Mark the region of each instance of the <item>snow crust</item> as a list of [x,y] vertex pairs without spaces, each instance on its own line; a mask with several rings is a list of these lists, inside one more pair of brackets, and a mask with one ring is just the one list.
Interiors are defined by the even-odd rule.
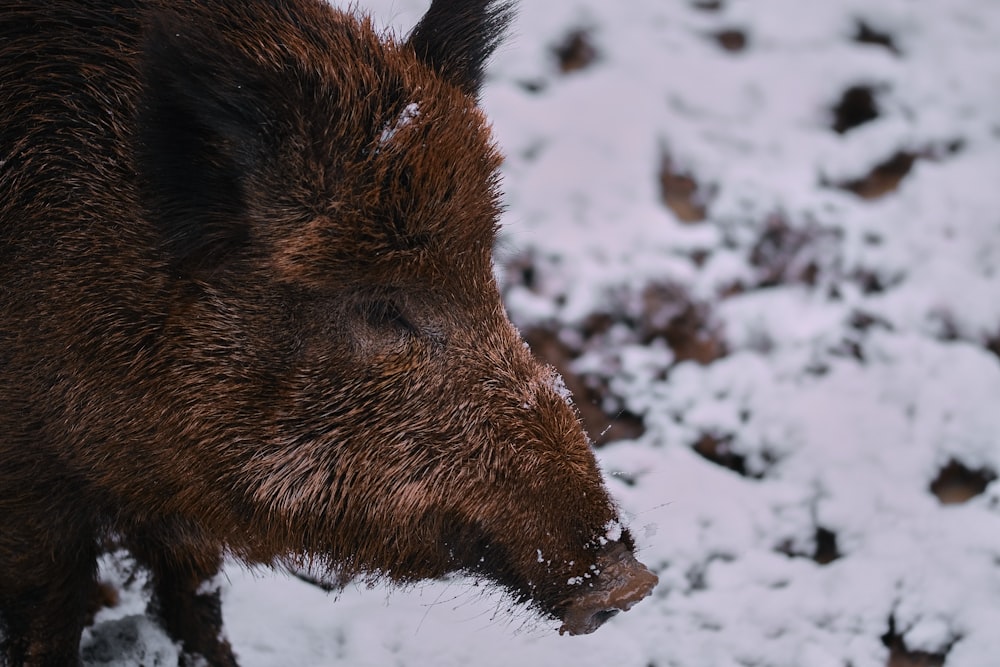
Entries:
[[[964,504],[942,505],[929,488],[942,467],[955,460],[970,469],[1000,471],[1000,356],[986,347],[1000,335],[1000,3],[990,0],[724,0],[716,11],[682,0],[554,0],[523,3],[513,36],[497,54],[483,98],[507,157],[503,257],[532,256],[536,278],[530,287],[506,276],[508,307],[518,326],[578,327],[590,314],[612,312],[649,284],[672,284],[709,309],[728,353],[708,364],[677,360],[660,342],[629,342],[579,359],[577,369],[603,378],[626,408],[643,419],[645,435],[601,449],[599,457],[648,564],[662,579],[653,596],[590,636],[567,638],[496,593],[459,579],[396,591],[350,587],[333,597],[294,578],[232,566],[223,585],[228,633],[244,667],[368,665],[434,666],[885,667],[890,652],[883,637],[892,627],[909,650],[944,655],[946,667],[990,667],[1000,663],[1000,481]],[[85,665],[177,664],[177,649],[144,615],[136,587],[119,608],[103,611],[84,638]],[[814,264],[813,280],[767,280],[753,254],[770,225],[779,224],[801,243],[792,260]],[[659,175],[664,159],[696,180],[704,197],[705,221],[685,224],[662,204]],[[868,201],[833,185],[857,179],[901,150],[920,155],[896,190]],[[847,88],[862,85],[875,91],[879,117],[843,133],[833,132],[831,110]],[[592,66],[563,75],[552,51],[573,30],[585,30],[598,55]],[[368,0],[365,8],[403,34],[430,4],[421,0]],[[691,446],[706,434],[722,441],[745,462],[743,475],[700,457]],[[814,559],[821,530],[836,536],[837,559],[823,565]],[[723,50],[711,35],[734,28],[747,35],[745,49]],[[892,48],[854,39],[861,25],[891,36]],[[99,642],[113,642],[132,657],[108,662]]]

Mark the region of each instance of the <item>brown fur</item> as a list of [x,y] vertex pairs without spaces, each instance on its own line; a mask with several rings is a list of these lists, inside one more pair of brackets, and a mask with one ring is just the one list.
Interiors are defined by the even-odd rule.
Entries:
[[617,518],[575,414],[555,390],[550,372],[533,359],[504,314],[491,269],[500,158],[474,97],[507,11],[484,0],[438,0],[407,43],[374,33],[369,23],[314,0],[253,2],[9,0],[0,9],[0,611],[5,639],[0,657],[8,666],[73,664],[94,586],[95,559],[106,539],[120,540],[153,575],[154,608],[173,637],[214,665],[236,664],[222,631],[218,595],[200,588],[227,555],[252,563],[311,561],[338,573],[410,581],[462,570],[487,577],[558,618],[585,592],[568,582],[599,562],[605,527]]

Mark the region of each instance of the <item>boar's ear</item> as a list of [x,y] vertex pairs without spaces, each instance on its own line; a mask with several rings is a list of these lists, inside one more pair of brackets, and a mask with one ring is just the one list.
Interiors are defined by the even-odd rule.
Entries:
[[477,95],[481,86],[486,61],[498,46],[513,16],[514,8],[513,2],[499,2],[495,0],[433,0],[429,9],[410,34],[408,42],[422,60],[440,73],[445,78],[471,95]]
[[169,16],[158,16],[150,23],[144,44],[142,65],[143,89],[138,112],[137,166],[143,207],[160,232],[171,257],[173,268],[182,273],[211,270],[248,243],[249,235],[245,194],[247,180],[259,159],[266,116],[259,105],[266,97],[245,72],[251,68],[239,65],[237,57],[188,22]]

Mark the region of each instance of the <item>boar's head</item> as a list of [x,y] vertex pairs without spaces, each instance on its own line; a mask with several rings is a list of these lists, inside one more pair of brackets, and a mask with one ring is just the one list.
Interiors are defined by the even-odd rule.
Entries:
[[[509,7],[484,0],[436,0],[405,43],[378,36],[365,21],[318,6],[309,17],[286,15],[303,9],[270,2],[243,21],[262,22],[254,29],[231,30],[214,16],[176,18],[164,11],[153,21],[144,45],[144,92],[139,114],[137,167],[142,205],[169,252],[169,267],[182,306],[171,320],[186,391],[212,400],[175,399],[183,428],[219,452],[212,478],[240,496],[239,520],[224,529],[230,549],[252,561],[310,557],[341,573],[410,581],[461,571],[484,576],[564,622],[563,631],[584,633],[648,595],[657,579],[631,555],[634,547],[602,482],[590,444],[555,372],[535,361],[505,314],[492,269],[491,255],[499,212],[497,169],[502,161],[476,99],[484,65],[509,17]],[[201,26],[216,23],[210,37]]]

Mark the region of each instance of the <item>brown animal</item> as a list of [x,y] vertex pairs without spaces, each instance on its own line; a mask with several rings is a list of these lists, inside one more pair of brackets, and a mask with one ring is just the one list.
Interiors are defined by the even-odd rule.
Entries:
[[320,0],[5,0],[0,7],[0,607],[6,665],[77,665],[81,629],[95,591],[95,559],[108,542],[123,544],[152,575],[152,609],[191,659],[234,666],[233,652],[223,637],[218,594],[203,586],[227,556],[251,563],[310,563],[338,574],[407,582],[460,571],[496,582],[576,633],[588,632],[649,594],[657,578],[635,560],[588,443],[555,374],[534,360],[504,313],[490,263],[498,213],[498,154],[476,100],[484,69],[511,12],[493,0],[436,0],[405,42],[375,32],[368,20],[333,9]]

